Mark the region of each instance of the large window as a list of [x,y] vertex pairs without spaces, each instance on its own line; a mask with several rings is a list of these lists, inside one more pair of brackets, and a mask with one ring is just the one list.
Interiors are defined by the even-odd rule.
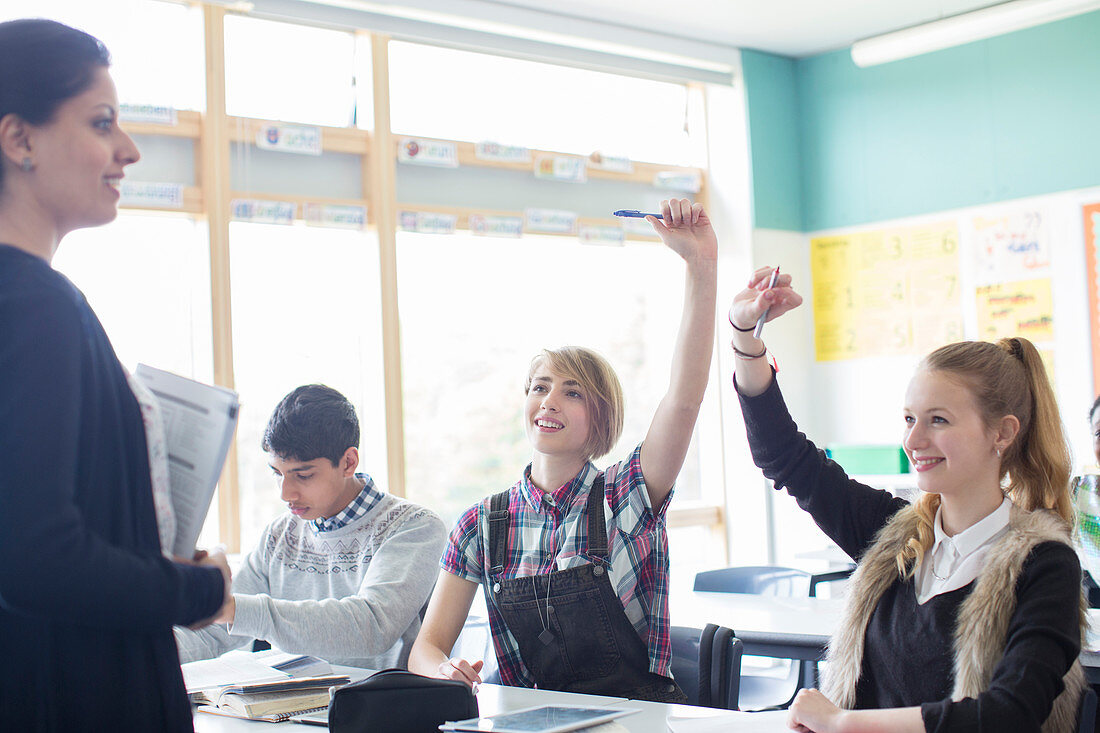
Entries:
[[[348,395],[361,416],[361,469],[450,520],[477,499],[512,485],[531,458],[521,419],[524,379],[530,360],[542,348],[579,344],[601,351],[615,367],[627,397],[624,436],[600,467],[624,458],[644,436],[667,385],[673,345],[682,310],[683,263],[659,243],[633,240],[622,246],[582,245],[576,236],[472,237],[464,227],[475,212],[522,218],[527,207],[571,211],[593,226],[614,229],[613,208],[647,208],[676,191],[658,187],[657,172],[703,182],[702,91],[689,86],[394,40],[373,48],[369,30],[310,27],[249,17],[221,7],[129,0],[10,0],[0,18],[45,15],[83,28],[104,40],[114,57],[113,73],[123,102],[164,105],[180,111],[176,122],[125,120],[144,154],[126,181],[180,188],[160,212],[127,211],[113,225],[69,236],[54,263],[84,290],[130,369],[141,361],[200,380],[229,382],[241,394],[235,461],[215,501],[201,543],[240,537],[239,550],[252,549],[262,529],[285,509],[259,443],[274,404],[297,385],[322,382]],[[386,134],[439,138],[463,144],[479,140],[587,156],[594,152],[639,162],[639,171],[622,161],[584,183],[537,179],[534,169],[483,160],[454,169],[398,164],[392,151],[376,145]],[[673,509],[721,505],[721,461],[705,453],[720,441],[718,419],[701,420],[677,487]],[[391,232],[378,224],[398,217],[371,209],[368,228],[306,227],[307,212],[333,226],[346,226],[371,206],[451,210],[459,222],[455,235]],[[325,126],[321,155],[267,148],[254,119]],[[722,553],[716,513],[693,515],[671,531],[673,545],[688,545],[709,557]],[[289,211],[293,225],[227,220],[210,197],[263,200],[255,209]],[[224,44],[225,116],[219,104],[205,110],[205,43]],[[390,130],[374,134],[372,53],[387,54]],[[673,563],[690,562],[700,553],[673,549]],[[372,190],[378,181],[395,181],[395,191]],[[224,148],[207,147],[213,129]],[[239,508],[237,515],[217,516],[222,508]],[[404,451],[404,466],[386,465]]]
[[[406,441],[409,496],[440,511],[449,520],[478,499],[506,488],[519,478],[531,455],[522,420],[523,384],[531,358],[542,349],[571,344],[594,348],[611,361],[625,389],[626,416],[622,439],[609,455],[596,461],[602,467],[625,457],[644,437],[657,404],[667,389],[672,348],[680,318],[684,271],[677,256],[659,244],[632,243],[622,247],[587,246],[568,238],[528,236],[520,240],[454,235],[401,234],[398,241]],[[698,458],[692,454],[680,479],[679,499],[699,498]]]
[[226,76],[226,107],[229,115],[340,127],[353,125],[356,117],[355,42],[351,33],[237,16],[227,16],[225,22]]
[[285,510],[261,445],[262,432],[275,405],[288,392],[301,384],[324,383],[342,392],[356,406],[361,422],[361,470],[373,475],[381,488],[387,486],[378,278],[378,254],[375,236],[361,232],[318,228],[234,223],[230,228],[231,246],[234,366],[241,407],[238,431],[242,550],[251,550],[265,525]]
[[146,0],[100,0],[94,3],[83,0],[5,0],[0,6],[0,20],[24,17],[46,17],[77,27],[97,37],[106,45],[112,56],[111,72],[117,85],[120,101],[124,103],[167,105],[178,109],[197,110],[203,108],[204,80],[202,14],[198,7]]
[[687,86],[483,54],[408,43],[390,43],[392,127],[397,133],[471,141],[488,140],[533,148],[587,155],[597,151],[607,155],[680,165],[702,165],[703,159],[700,97]]
[[141,362],[203,381],[211,381],[211,328],[208,244],[205,228],[188,218],[157,215],[124,214],[107,227],[77,230],[64,239],[52,264],[82,290],[108,332],[119,359],[131,371]]

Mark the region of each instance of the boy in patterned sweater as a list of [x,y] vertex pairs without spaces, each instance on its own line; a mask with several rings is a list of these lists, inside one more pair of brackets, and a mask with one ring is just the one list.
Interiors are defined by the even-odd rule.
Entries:
[[265,430],[262,444],[289,510],[266,527],[260,541],[233,577],[233,596],[214,625],[200,631],[175,629],[182,662],[210,658],[262,638],[284,652],[310,654],[334,663],[369,668],[404,667],[420,626],[419,612],[432,591],[436,566],[446,539],[446,528],[438,516],[428,509],[380,491],[368,474],[358,472],[359,423],[353,407],[338,391],[322,385],[306,385],[293,390],[276,407]]

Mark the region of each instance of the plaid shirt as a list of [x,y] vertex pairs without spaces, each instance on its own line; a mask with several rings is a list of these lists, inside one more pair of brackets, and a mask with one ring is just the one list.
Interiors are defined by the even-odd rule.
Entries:
[[[667,499],[656,515],[652,512],[640,462],[640,444],[626,460],[605,469],[605,515],[608,530],[610,579],[630,621],[649,650],[650,671],[668,677],[671,657],[668,606],[668,553],[664,514],[669,503]],[[563,570],[588,563],[586,497],[599,471],[589,462],[570,482],[552,492],[553,507],[542,501],[543,493],[531,483],[529,464],[522,479],[510,489],[509,505],[511,524],[503,575],[506,579],[548,573],[554,568]],[[506,685],[534,687],[536,682],[520,658],[518,644],[503,621],[487,583],[489,498],[463,512],[451,534],[440,565],[446,572],[485,585],[490,625],[502,681]]]
[[315,530],[320,533],[334,531],[365,515],[383,498],[384,494],[376,489],[372,478],[364,473],[356,473],[355,476],[365,482],[361,492],[342,510],[332,517],[328,518],[321,517],[312,521]]

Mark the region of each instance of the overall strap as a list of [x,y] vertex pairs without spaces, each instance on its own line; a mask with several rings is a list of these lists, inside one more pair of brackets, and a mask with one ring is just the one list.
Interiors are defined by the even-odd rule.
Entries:
[[489,561],[488,577],[495,577],[503,572],[509,531],[509,506],[510,490],[505,490],[491,497],[488,521]]
[[592,557],[596,557],[605,562],[608,556],[608,542],[606,530],[604,510],[604,475],[600,472],[594,481],[589,493],[587,506],[588,526],[588,554]]

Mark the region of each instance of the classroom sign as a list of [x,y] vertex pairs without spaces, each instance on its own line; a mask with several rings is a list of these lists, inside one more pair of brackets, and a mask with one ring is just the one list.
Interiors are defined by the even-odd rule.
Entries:
[[976,293],[978,335],[982,340],[995,341],[1002,338],[1021,336],[1035,342],[1053,341],[1053,303],[1051,281],[1048,277],[1034,280],[999,283],[977,287]]
[[405,138],[400,141],[398,148],[398,160],[403,163],[439,167],[457,168],[459,164],[458,160],[457,145],[453,142],[441,141],[413,138]]
[[534,174],[537,178],[554,180],[575,183],[583,183],[587,181],[587,161],[582,158],[570,156],[539,156],[535,161]]
[[292,125],[280,124],[268,124],[260,126],[256,134],[255,142],[257,147],[261,149],[287,153],[304,154],[318,156],[322,154],[322,133],[320,128],[315,126]]
[[255,223],[287,225],[293,224],[296,211],[296,204],[289,202],[253,199],[233,199],[231,203],[231,215],[234,220]]
[[529,163],[531,159],[530,151],[527,147],[504,145],[490,141],[483,141],[475,144],[475,157],[481,160],[496,162],[521,163]]
[[178,183],[163,183],[132,181],[122,180],[120,187],[120,207],[158,208],[163,209],[179,209],[183,207],[183,185]]
[[605,155],[599,152],[596,152],[590,155],[590,165],[601,170],[626,174],[632,174],[634,171],[634,165],[632,160],[626,157]]
[[457,217],[452,214],[418,211],[400,211],[399,216],[399,228],[403,231],[420,233],[450,235],[456,231]]
[[527,231],[532,232],[555,234],[573,234],[577,232],[578,218],[576,212],[558,210],[529,208],[525,210],[525,226]]
[[923,353],[964,336],[959,287],[958,227],[953,221],[827,236],[811,239],[811,258],[816,358],[820,361]]
[[655,187],[669,189],[683,192],[698,193],[701,189],[701,176],[699,172],[660,171],[655,175],[653,184]]
[[366,229],[367,223],[367,207],[358,205],[346,205],[306,203],[303,208],[303,217],[306,224],[312,226],[356,230]]
[[498,216],[475,214],[470,214],[468,222],[469,229],[472,234],[479,236],[514,238],[520,238],[523,233],[523,218],[510,216]]
[[1015,281],[1029,280],[1048,275],[1051,262],[1050,242],[1047,232],[1047,213],[1038,209],[1024,209],[993,216],[977,216],[972,219],[973,235],[973,245],[971,249],[975,259],[975,283],[980,286]]
[[581,226],[579,229],[578,238],[582,244],[597,245],[622,246],[625,242],[625,232],[622,227],[610,226]]
[[145,104],[135,104],[121,103],[119,107],[119,122],[143,123],[173,126],[177,124],[177,113],[175,108],[168,106]]

